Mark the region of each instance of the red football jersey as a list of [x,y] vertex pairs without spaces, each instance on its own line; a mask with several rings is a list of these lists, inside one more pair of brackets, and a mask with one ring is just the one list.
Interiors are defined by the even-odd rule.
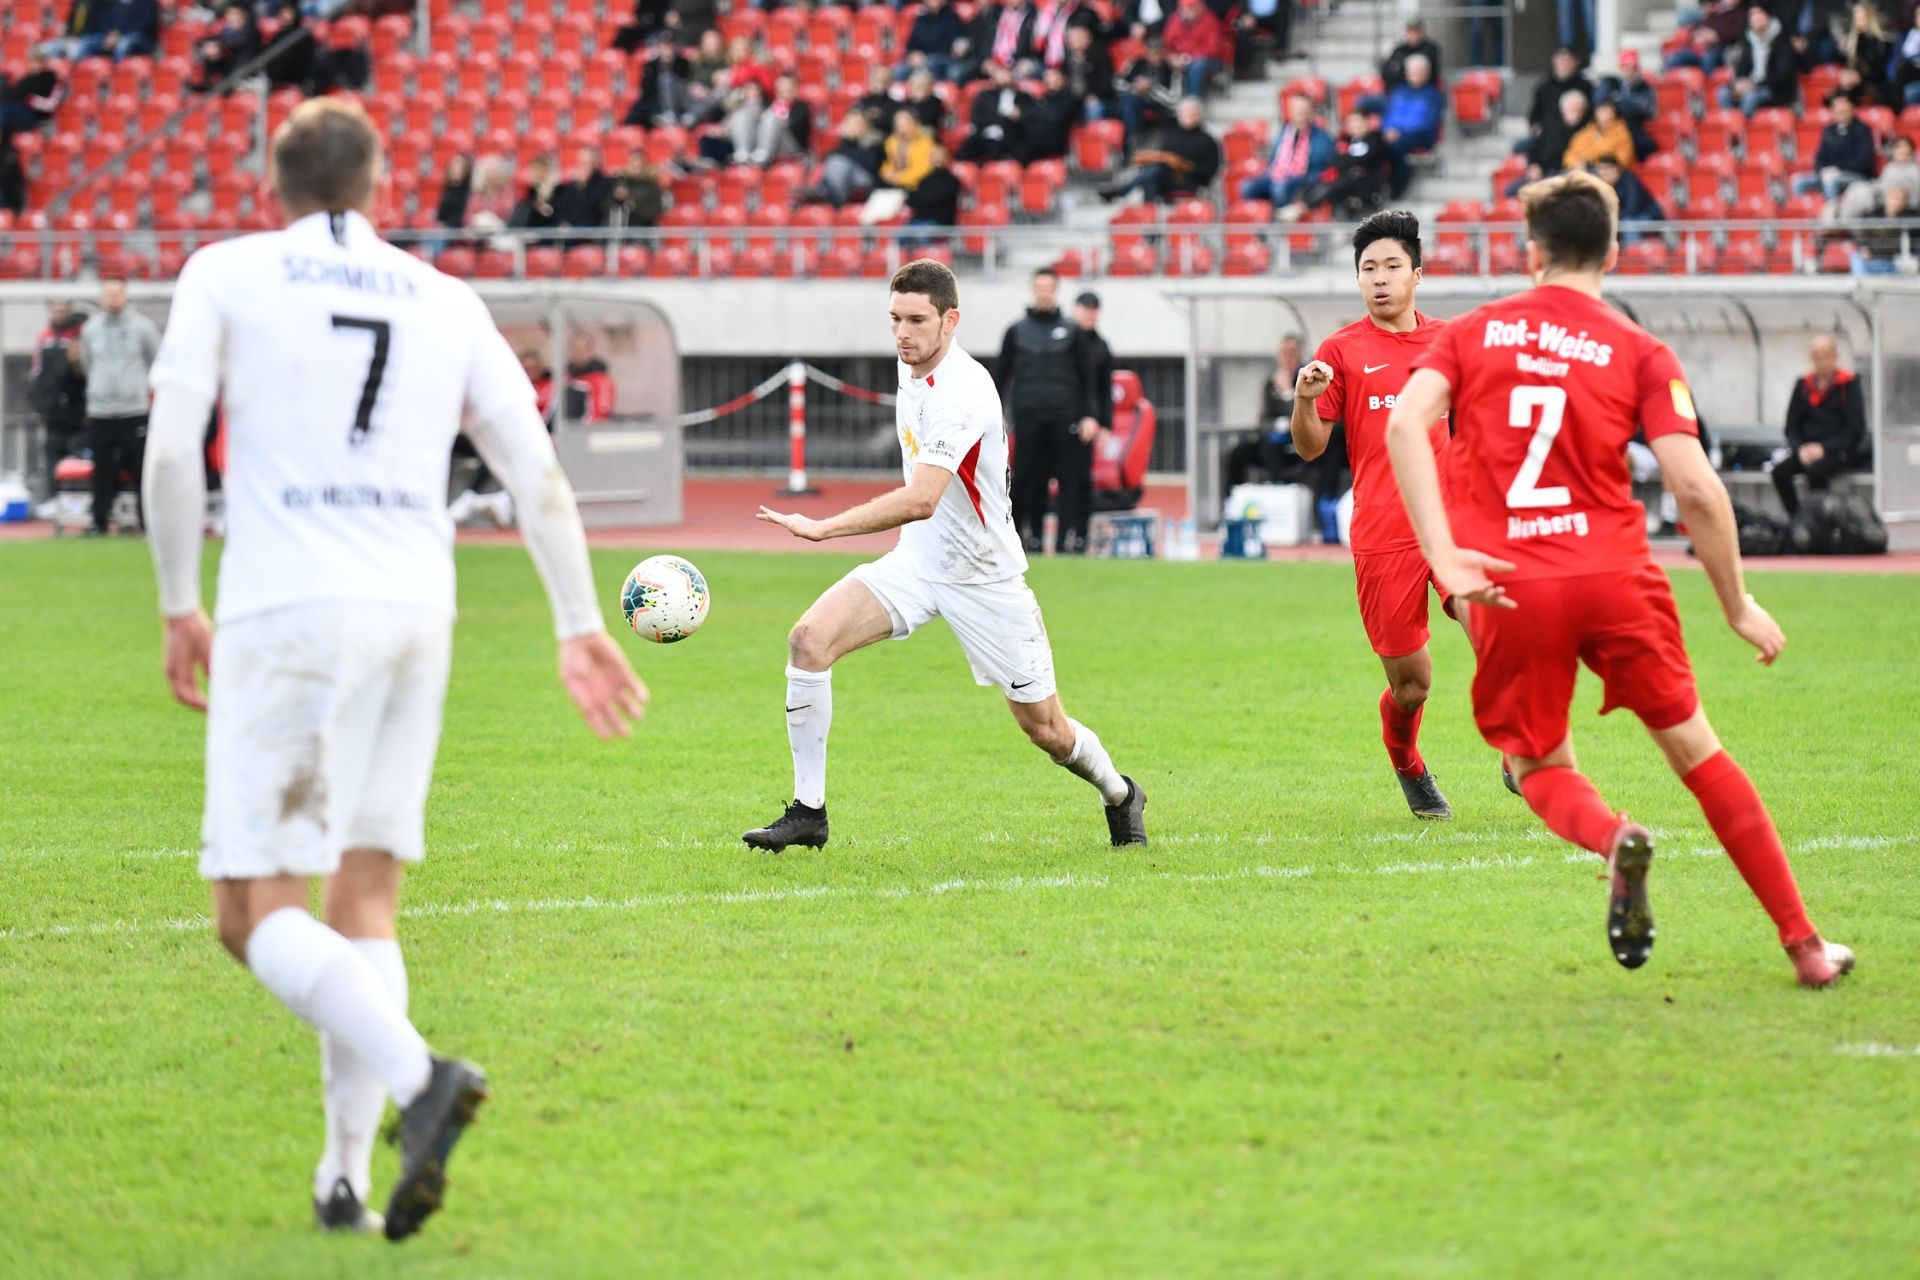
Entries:
[[1681,366],[1670,349],[1599,299],[1551,284],[1478,309],[1453,321],[1414,365],[1443,374],[1451,385],[1454,426],[1447,485],[1448,514],[1456,543],[1515,563],[1512,579],[1569,576],[1613,571],[1650,562],[1644,506],[1633,497],[1625,449],[1638,426],[1649,440],[1680,431],[1698,435],[1695,408]]
[[[1356,555],[1416,547],[1417,539],[1395,483],[1385,441],[1386,423],[1415,362],[1446,327],[1446,322],[1416,314],[1416,329],[1401,334],[1383,330],[1367,316],[1327,337],[1315,355],[1334,370],[1327,389],[1315,403],[1322,421],[1343,423],[1353,483],[1353,509],[1349,543]],[[1448,439],[1448,422],[1444,419],[1433,428],[1432,438],[1437,457],[1444,460]]]

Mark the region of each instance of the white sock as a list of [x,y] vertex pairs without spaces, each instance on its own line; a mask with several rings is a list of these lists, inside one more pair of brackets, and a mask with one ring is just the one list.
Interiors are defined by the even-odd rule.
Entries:
[[419,1095],[430,1078],[431,1062],[427,1046],[394,1001],[373,962],[351,942],[301,908],[289,907],[271,913],[255,927],[246,947],[248,967],[284,1005],[322,1031],[338,1038],[374,1072],[389,1096],[402,1107]]
[[794,800],[813,808],[824,808],[826,776],[827,743],[832,713],[832,671],[811,672],[789,665],[786,669],[787,680],[786,703],[788,732],[794,765]]
[[[338,1179],[345,1178],[364,1205],[369,1201],[371,1186],[371,1161],[378,1130],[385,1109],[387,1091],[373,1071],[336,1036],[320,1032],[324,1108],[326,1123],[326,1146],[315,1172],[315,1198],[326,1200]],[[373,964],[390,996],[404,1015],[408,1006],[408,977],[398,941],[390,939],[351,939],[352,943]]]
[[1114,766],[1106,750],[1095,733],[1076,721],[1069,719],[1075,735],[1073,747],[1068,756],[1055,762],[1095,786],[1100,792],[1106,805],[1115,805],[1125,800],[1129,792],[1128,786]]

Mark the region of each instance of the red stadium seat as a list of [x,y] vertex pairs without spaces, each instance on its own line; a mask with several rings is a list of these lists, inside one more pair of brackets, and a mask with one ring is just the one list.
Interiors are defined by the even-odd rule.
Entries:
[[1262,200],[1237,201],[1228,206],[1223,217],[1227,230],[1225,234],[1225,247],[1230,258],[1236,250],[1253,246],[1264,247],[1267,229],[1272,225],[1273,213],[1271,202]]
[[1057,159],[1036,161],[1026,166],[1021,182],[1021,205],[1023,212],[1032,215],[1048,214],[1054,210],[1058,193],[1066,187],[1067,175],[1065,162]]
[[[958,221],[962,228],[998,228],[1008,226],[1010,221],[1006,205],[983,201],[973,208],[961,211]],[[983,235],[963,236],[963,243],[968,253],[983,256],[987,250],[987,237]]]
[[1736,197],[1741,200],[1764,196],[1770,205],[1784,192],[1786,185],[1786,163],[1776,154],[1760,154],[1740,163],[1736,171]]
[[560,249],[544,246],[528,248],[525,254],[525,267],[527,278],[558,278],[562,273],[563,258]]
[[1838,273],[1843,274],[1851,272],[1854,248],[1853,241],[1829,242],[1820,249],[1817,261],[1817,270],[1822,273]]
[[1231,169],[1249,159],[1264,161],[1268,153],[1268,135],[1266,123],[1260,120],[1249,119],[1236,121],[1228,127],[1221,138],[1224,163]]
[[1507,155],[1496,168],[1491,176],[1491,197],[1496,203],[1504,198],[1506,189],[1526,172],[1527,162],[1524,157],[1517,155]]
[[[1296,77],[1288,82],[1279,90],[1277,118],[1285,120],[1287,99],[1297,94],[1306,94],[1314,103],[1317,111],[1324,110],[1329,104],[1329,87],[1325,78],[1315,75]],[[1116,61],[1116,70],[1124,70],[1124,64]]]
[[1799,117],[1795,127],[1795,158],[1804,166],[1810,164],[1811,159],[1817,152],[1821,133],[1831,121],[1831,114],[1824,107],[1816,109],[1810,108]]
[[886,5],[869,5],[854,14],[849,31],[849,41],[852,49],[871,59],[883,56],[894,48],[894,11]]
[[1354,78],[1341,86],[1338,92],[1338,113],[1343,117],[1353,111],[1361,98],[1385,96],[1385,83],[1378,75],[1363,75]]
[[978,188],[978,199],[985,203],[1000,205],[1012,205],[1023,178],[1023,170],[1017,161],[1001,160],[988,163],[981,167]]
[[1109,274],[1116,278],[1132,278],[1152,276],[1159,273],[1159,258],[1155,250],[1144,243],[1130,243],[1124,247],[1115,245],[1109,265]]
[[1084,173],[1103,174],[1111,172],[1124,144],[1124,126],[1118,120],[1100,120],[1082,126],[1073,133],[1073,153],[1075,166]]
[[1733,157],[1723,152],[1709,153],[1703,151],[1688,171],[1687,189],[1690,204],[1703,200],[1721,198],[1733,185],[1736,167]]
[[1452,90],[1452,103],[1455,120],[1471,133],[1492,128],[1497,121],[1504,92],[1504,84],[1497,72],[1476,70],[1461,73],[1455,81]]
[[1660,115],[1683,114],[1698,116],[1705,99],[1705,75],[1697,68],[1684,67],[1670,69],[1664,72],[1655,83],[1656,104]]
[[1708,112],[1700,119],[1696,133],[1696,145],[1700,155],[1730,155],[1745,148],[1748,119],[1740,112],[1732,109],[1717,109]]
[[1229,245],[1222,261],[1222,274],[1231,277],[1255,277],[1267,274],[1271,265],[1271,251],[1265,244],[1256,242]]

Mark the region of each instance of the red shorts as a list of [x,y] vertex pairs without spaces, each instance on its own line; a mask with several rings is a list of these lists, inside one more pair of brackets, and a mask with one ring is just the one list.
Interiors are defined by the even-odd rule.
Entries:
[[1604,683],[1603,715],[1620,706],[1633,711],[1650,729],[1669,729],[1695,714],[1699,700],[1668,578],[1652,563],[1623,572],[1518,581],[1505,584],[1516,609],[1475,607],[1470,628],[1478,662],[1471,693],[1476,723],[1488,744],[1506,753],[1530,759],[1545,757],[1568,738],[1570,709],[1578,666],[1583,661]]
[[1363,624],[1375,654],[1390,659],[1410,654],[1425,646],[1429,639],[1428,583],[1440,594],[1443,609],[1448,606],[1448,595],[1441,590],[1418,546],[1400,550],[1355,554],[1354,559],[1357,592]]

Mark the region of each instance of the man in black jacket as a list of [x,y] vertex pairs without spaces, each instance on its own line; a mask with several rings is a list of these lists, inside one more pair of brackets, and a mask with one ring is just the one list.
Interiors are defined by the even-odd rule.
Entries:
[[1857,119],[1855,103],[1845,93],[1836,91],[1826,100],[1832,119],[1822,130],[1810,172],[1794,174],[1791,185],[1793,194],[1800,195],[1819,189],[1829,202],[1837,201],[1844,190],[1855,182],[1870,181],[1877,169],[1878,153],[1871,130]]
[[1866,436],[1863,389],[1853,374],[1838,367],[1838,349],[1830,337],[1816,337],[1809,348],[1813,370],[1796,384],[1786,415],[1785,432],[1790,454],[1772,466],[1771,477],[1789,517],[1798,511],[1800,502],[1793,478],[1804,475],[1811,490],[1825,490],[1836,472],[1859,465]]
[[87,380],[73,358],[72,348],[77,342],[85,317],[75,313],[70,303],[63,300],[49,304],[48,324],[37,339],[31,370],[33,402],[42,419],[46,437],[45,455],[49,471],[56,462],[77,452],[86,442],[85,393]]
[[990,86],[976,95],[970,110],[970,131],[957,150],[957,159],[974,162],[1007,159],[1024,159],[1027,142],[1027,112],[1032,100],[1015,85],[1010,65],[994,62],[989,64]]
[[1195,97],[1180,100],[1175,121],[1158,132],[1151,144],[1136,149],[1133,158],[1135,167],[1130,178],[1101,190],[1101,197],[1111,202],[1139,189],[1148,201],[1172,201],[1189,197],[1210,186],[1221,165],[1221,146],[1204,127],[1204,105]]
[[1057,305],[1058,275],[1045,267],[1032,277],[1033,307],[1007,330],[995,374],[1007,404],[1014,435],[1012,510],[1015,525],[1030,555],[1043,551],[1042,537],[1050,482],[1060,480],[1062,509],[1056,537],[1056,552],[1072,549],[1070,532],[1082,518],[1067,506],[1077,488],[1070,480],[1076,460],[1087,457],[1083,431],[1089,441],[1098,427],[1086,428],[1090,413],[1092,373],[1080,329],[1062,315]]
[[[1073,452],[1068,465],[1069,476],[1062,478],[1059,517],[1062,536],[1059,551],[1082,555],[1087,548],[1091,512],[1098,506],[1093,484],[1094,450],[1110,442],[1113,425],[1113,357],[1110,347],[1098,332],[1101,301],[1096,293],[1086,290],[1076,297],[1072,315],[1083,345],[1087,374],[1087,416],[1082,418],[1076,438],[1079,450]],[[1115,509],[1129,509],[1138,503],[1137,492],[1130,501],[1124,501]],[[1069,493],[1069,479],[1077,492]]]
[[1082,104],[1068,86],[1064,68],[1048,67],[1043,74],[1044,93],[1028,103],[1024,147],[1019,159],[1024,163],[1045,159],[1064,158],[1068,153],[1073,127],[1079,120],[1083,109]]

